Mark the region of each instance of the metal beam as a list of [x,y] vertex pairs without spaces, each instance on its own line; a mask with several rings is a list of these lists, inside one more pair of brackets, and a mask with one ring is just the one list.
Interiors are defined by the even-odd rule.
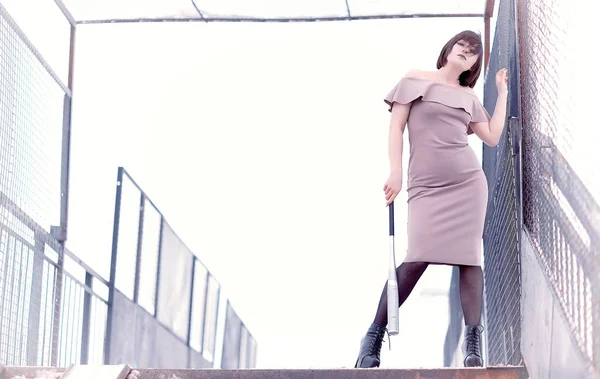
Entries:
[[489,63],[490,51],[490,32],[490,18],[486,16],[484,19],[484,30],[485,28],[484,35],[484,73],[486,73],[488,68]]
[[67,7],[63,2],[62,0],[54,0],[56,4],[60,9],[63,14],[67,19],[72,26],[76,26],[76,21],[72,14],[70,12]]
[[348,16],[348,19],[352,19],[351,13],[349,5],[348,0],[345,0],[346,7]]
[[493,17],[493,13],[495,5],[495,0],[486,0],[486,4],[484,12],[484,17],[485,33],[484,40],[485,38],[484,45],[485,43],[484,50],[484,72],[486,72],[488,67],[489,62],[491,39],[491,17]]
[[493,17],[493,12],[495,5],[495,0],[486,0],[485,15],[487,17]]
[[205,18],[203,14],[200,10],[195,1],[196,0],[193,0],[191,1],[193,6],[202,20],[203,21],[205,21]]
[[381,15],[353,16],[349,17],[345,16],[321,17],[291,18],[239,18],[216,17],[212,18],[206,17],[200,18],[196,17],[172,18],[142,18],[120,19],[79,20],[76,24],[99,24],[134,23],[171,22],[252,22],[275,23],[298,22],[320,22],[369,20],[390,19],[423,18],[482,18],[486,15],[481,13],[443,14],[431,14],[403,14]]

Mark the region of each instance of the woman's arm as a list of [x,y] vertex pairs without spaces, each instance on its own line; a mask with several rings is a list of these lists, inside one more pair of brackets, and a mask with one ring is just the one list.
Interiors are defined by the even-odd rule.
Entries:
[[405,104],[393,103],[392,111],[389,129],[388,144],[388,152],[390,164],[390,174],[384,186],[386,200],[388,206],[395,198],[400,191],[402,186],[402,175],[403,135],[410,110],[412,104]]
[[506,69],[500,69],[496,76],[496,83],[498,90],[498,94],[493,115],[489,122],[475,122],[470,124],[471,128],[478,137],[485,143],[490,146],[496,146],[498,143],[502,134],[506,118],[507,99],[508,93],[507,84]]
[[395,103],[392,109],[392,111],[389,129],[388,144],[388,152],[390,163],[390,171],[402,171],[403,135],[407,121],[410,108],[410,104],[401,104]]

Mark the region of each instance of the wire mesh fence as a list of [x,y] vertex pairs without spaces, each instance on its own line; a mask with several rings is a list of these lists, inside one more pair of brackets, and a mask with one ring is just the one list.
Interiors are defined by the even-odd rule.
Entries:
[[35,49],[5,9],[0,4],[0,182],[0,190],[36,222],[46,230],[60,225],[61,169],[64,99],[69,93],[54,72]]
[[501,0],[498,9],[496,29],[484,89],[484,105],[491,115],[494,111],[498,97],[495,76],[499,69],[507,68],[509,73],[509,91],[507,107],[507,117],[502,135],[498,144],[493,147],[484,145],[483,154],[483,168],[488,181],[488,204],[483,241],[485,265],[484,270],[485,282],[486,332],[488,364],[493,365],[505,364],[512,365],[520,365],[522,358],[520,349],[521,331],[520,300],[521,296],[521,277],[519,235],[520,204],[519,193],[519,163],[517,151],[520,131],[520,126],[517,121],[519,101],[515,26],[513,17],[515,9],[513,0]]
[[57,76],[28,39],[4,7],[0,4],[0,279],[0,363],[22,365],[52,361],[53,348],[54,290],[58,284],[56,280],[57,262],[49,262],[45,256],[46,245],[60,252],[60,247],[49,235],[52,229],[60,224],[61,161],[62,153],[63,111],[64,97],[68,95]]
[[[90,345],[97,345],[104,337],[106,302],[93,288],[105,286],[102,279],[65,249],[61,243],[66,225],[65,211],[66,173],[65,158],[69,155],[63,143],[69,132],[71,91],[5,8],[0,2],[0,364],[22,366],[66,366],[71,364],[91,361],[102,362],[104,352],[93,349],[92,360],[89,355]],[[61,14],[54,1],[46,1],[46,6]],[[20,13],[20,21],[25,22],[27,13]],[[61,28],[70,23],[62,18]],[[95,323],[91,323],[91,315],[96,316]]]
[[523,142],[523,218],[526,229],[547,277],[552,284],[552,290],[565,315],[576,341],[591,369],[600,375],[600,262],[598,258],[600,235],[599,215],[600,177],[590,157],[597,156],[597,149],[594,145],[600,136],[597,127],[588,123],[595,118],[594,108],[589,99],[591,95],[586,89],[598,88],[600,80],[581,67],[584,62],[590,62],[595,37],[587,28],[594,28],[589,9],[579,2],[565,2],[558,0],[531,0],[518,2],[518,24],[520,40],[520,54],[528,58],[521,61]]
[[[0,230],[0,364],[19,366],[66,366],[79,363],[103,363],[106,325],[108,283],[59,244],[54,239],[7,198],[0,197],[11,222],[1,221]],[[17,233],[10,225],[29,225],[28,233]]]
[[588,158],[594,154],[593,143],[600,133],[585,122],[593,118],[591,106],[583,87],[597,88],[598,79],[585,74],[579,67],[586,57],[591,36],[583,30],[589,12],[581,4],[570,2],[533,0],[527,1],[502,0],[499,6],[496,32],[485,89],[485,105],[489,112],[495,108],[496,92],[493,76],[499,68],[508,67],[510,77],[507,121],[502,139],[496,147],[484,147],[483,161],[490,192],[484,239],[485,253],[486,305],[489,364],[518,364],[520,360],[520,277],[520,247],[521,229],[531,239],[555,297],[562,309],[571,329],[572,334],[589,365],[591,371],[600,372],[600,262],[597,258],[600,233],[598,197],[600,193],[600,183],[597,172]]

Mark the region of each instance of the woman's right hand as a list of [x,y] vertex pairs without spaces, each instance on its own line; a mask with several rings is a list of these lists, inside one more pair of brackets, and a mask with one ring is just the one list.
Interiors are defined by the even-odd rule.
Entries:
[[402,186],[402,170],[392,171],[389,176],[384,186],[384,190],[386,201],[386,206],[389,206],[394,200],[400,191]]

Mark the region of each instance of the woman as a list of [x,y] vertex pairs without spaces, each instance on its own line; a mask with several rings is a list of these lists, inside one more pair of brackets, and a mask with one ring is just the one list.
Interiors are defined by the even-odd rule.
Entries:
[[[468,141],[468,135],[475,133],[487,145],[496,146],[503,130],[506,115],[507,87],[508,80],[505,69],[498,70],[495,78],[498,94],[493,117],[482,106],[473,89],[481,72],[482,58],[482,42],[479,35],[471,31],[464,31],[451,38],[442,49],[437,62],[437,71],[409,71],[384,99],[391,113],[389,140],[390,175],[384,186],[386,205],[390,204],[401,190],[402,170],[403,133],[407,122],[410,145],[407,186],[408,200],[408,249],[404,262],[396,269],[400,306],[405,301],[430,263],[458,266],[460,271],[460,293],[465,322],[465,367],[483,366],[480,348],[480,340],[483,329],[480,324],[483,287],[483,275],[481,267],[481,244],[487,201],[488,186],[482,168]],[[379,367],[381,347],[387,324],[387,306],[386,285],[383,289],[375,317],[362,341],[355,367]]]

